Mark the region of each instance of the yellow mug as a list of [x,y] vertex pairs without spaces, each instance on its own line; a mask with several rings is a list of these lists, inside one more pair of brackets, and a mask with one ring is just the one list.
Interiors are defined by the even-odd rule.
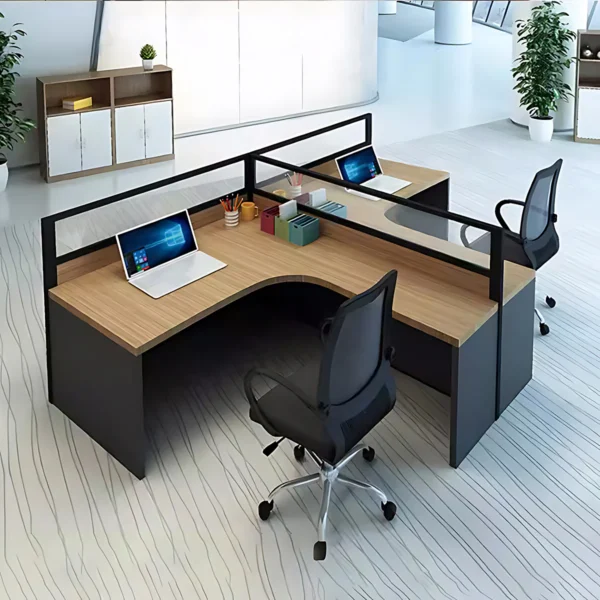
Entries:
[[250,221],[257,217],[259,209],[254,202],[245,201],[241,205],[241,219],[244,221]]

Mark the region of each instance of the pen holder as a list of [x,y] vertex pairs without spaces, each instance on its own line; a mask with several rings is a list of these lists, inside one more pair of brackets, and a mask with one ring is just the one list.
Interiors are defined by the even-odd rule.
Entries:
[[301,215],[289,221],[289,241],[294,244],[300,246],[304,246],[309,244],[319,238],[319,220],[318,218],[306,215]]
[[290,186],[290,188],[288,192],[288,198],[293,199],[302,194],[301,185],[297,185],[295,186]]
[[275,236],[285,241],[289,241],[290,221],[282,219],[277,215],[274,220],[274,230]]
[[279,213],[279,206],[274,206],[263,210],[261,214],[261,230],[266,233],[274,235],[275,231],[275,219]]
[[225,221],[225,226],[229,228],[239,226],[239,210],[235,210],[233,211],[225,211],[224,217]]

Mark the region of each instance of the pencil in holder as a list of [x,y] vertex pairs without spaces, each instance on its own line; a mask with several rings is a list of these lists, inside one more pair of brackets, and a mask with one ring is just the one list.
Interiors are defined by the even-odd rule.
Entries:
[[275,231],[275,219],[279,214],[279,206],[274,206],[263,210],[261,214],[261,230],[266,233],[274,235]]
[[319,219],[309,215],[302,214],[289,221],[289,241],[294,244],[300,246],[304,246],[309,244],[319,238]]

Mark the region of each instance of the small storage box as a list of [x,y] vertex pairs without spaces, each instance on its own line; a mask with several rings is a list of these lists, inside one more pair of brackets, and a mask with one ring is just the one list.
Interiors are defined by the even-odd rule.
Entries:
[[301,215],[289,221],[289,241],[294,244],[300,246],[304,246],[309,244],[319,238],[319,219],[309,215]]
[[275,206],[263,210],[261,214],[261,230],[266,233],[274,235],[275,231],[275,219],[279,213],[279,206]]
[[289,241],[290,221],[282,219],[278,216],[275,216],[274,221],[274,228],[275,236],[285,241]]
[[328,202],[323,205],[318,207],[318,210],[332,214],[341,218],[347,218],[347,207],[342,204],[334,202]]

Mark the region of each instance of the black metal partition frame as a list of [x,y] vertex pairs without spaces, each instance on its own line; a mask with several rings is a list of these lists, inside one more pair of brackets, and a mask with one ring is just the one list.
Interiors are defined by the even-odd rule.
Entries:
[[[63,220],[196,177],[238,163],[244,162],[244,182],[241,188],[232,193],[246,194],[250,200],[254,192],[280,202],[281,198],[266,191],[257,189],[256,166],[260,162],[289,171],[303,174],[332,184],[359,191],[443,218],[472,226],[489,233],[491,237],[490,267],[486,268],[470,262],[356,223],[303,206],[305,210],[347,227],[364,232],[379,238],[479,274],[489,278],[489,298],[498,303],[499,330],[498,343],[500,342],[504,271],[503,266],[503,230],[499,227],[451,212],[374,190],[313,171],[311,168],[372,144],[372,113],[362,115],[337,123],[240,155],[183,173],[49,216],[41,219],[41,235],[46,333],[49,329],[49,303],[48,290],[58,285],[58,266],[74,259],[114,244],[115,240],[113,236],[57,257],[56,223]],[[364,138],[361,142],[310,162],[303,166],[294,165],[264,156],[268,153],[360,122],[364,122]],[[188,209],[193,214],[217,205],[220,197],[216,197]],[[47,334],[47,361],[50,368],[50,340]],[[51,369],[48,367],[48,383],[51,397]]]

